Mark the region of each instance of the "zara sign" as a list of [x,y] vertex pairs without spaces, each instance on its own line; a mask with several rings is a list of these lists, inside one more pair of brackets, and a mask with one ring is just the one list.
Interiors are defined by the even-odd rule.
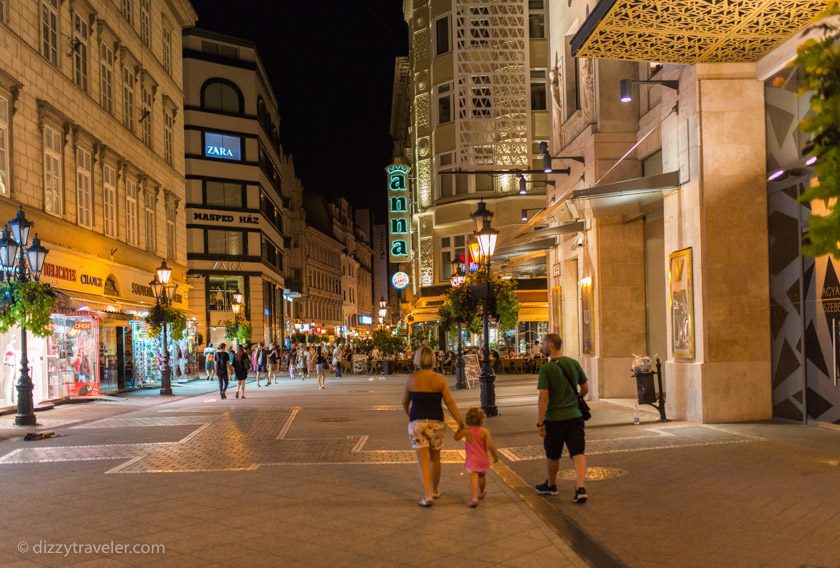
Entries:
[[389,254],[390,262],[395,263],[408,262],[410,248],[409,241],[410,213],[408,185],[408,178],[409,168],[397,163],[386,168],[388,183],[388,214]]
[[204,132],[204,156],[209,158],[241,161],[241,138],[237,136],[228,135],[212,132]]

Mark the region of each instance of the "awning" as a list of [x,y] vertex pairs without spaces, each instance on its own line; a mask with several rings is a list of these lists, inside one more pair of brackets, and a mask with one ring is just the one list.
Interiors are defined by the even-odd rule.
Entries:
[[591,12],[571,41],[573,56],[638,61],[649,61],[691,64],[707,62],[753,62],[802,29],[829,4],[829,0],[730,0],[724,1],[692,0],[661,0],[654,2],[635,0],[601,0]]
[[523,322],[549,322],[548,306],[544,307],[530,307],[520,308],[518,317],[518,321]]
[[680,188],[679,171],[674,171],[656,175],[630,179],[572,191],[572,198],[596,198],[656,192]]
[[494,257],[501,258],[534,251],[546,251],[552,248],[556,245],[556,236],[571,234],[585,230],[585,222],[582,220],[578,220],[568,223],[564,223],[557,226],[534,230],[530,233],[526,233],[528,239],[502,247],[495,253]]
[[97,311],[118,312],[121,307],[121,300],[112,297],[99,295],[76,291],[70,291],[52,287],[58,298],[59,308],[63,310],[77,310],[87,308],[85,311]]

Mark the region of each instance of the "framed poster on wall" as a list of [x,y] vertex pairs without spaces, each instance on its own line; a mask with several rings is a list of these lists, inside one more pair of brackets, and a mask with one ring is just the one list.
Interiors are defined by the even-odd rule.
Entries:
[[669,299],[671,326],[671,343],[673,358],[677,360],[693,360],[695,355],[694,318],[692,260],[692,248],[687,248],[673,252],[669,256]]
[[587,276],[580,280],[580,302],[581,352],[585,354],[594,354],[594,338],[593,329],[594,325],[593,318],[593,305],[594,301],[592,276]]

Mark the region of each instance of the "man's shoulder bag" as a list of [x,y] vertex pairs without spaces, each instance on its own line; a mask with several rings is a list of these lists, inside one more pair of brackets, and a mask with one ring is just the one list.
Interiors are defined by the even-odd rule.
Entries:
[[554,361],[555,365],[559,368],[569,383],[576,397],[577,397],[578,405],[584,421],[588,421],[591,417],[591,411],[587,403],[579,393],[578,386],[569,374],[564,366],[557,361]]

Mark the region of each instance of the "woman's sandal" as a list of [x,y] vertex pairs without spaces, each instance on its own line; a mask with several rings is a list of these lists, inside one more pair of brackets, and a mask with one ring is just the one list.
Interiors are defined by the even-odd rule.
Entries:
[[433,500],[424,498],[419,503],[418,501],[418,506],[425,508],[431,508],[433,504]]
[[432,498],[435,500],[439,499],[441,497],[441,493],[439,492],[432,494]]
[[478,494],[478,499],[481,500],[486,496],[486,491],[484,491]]
[[471,508],[476,508],[478,505],[478,501],[476,500],[471,500],[468,505]]

